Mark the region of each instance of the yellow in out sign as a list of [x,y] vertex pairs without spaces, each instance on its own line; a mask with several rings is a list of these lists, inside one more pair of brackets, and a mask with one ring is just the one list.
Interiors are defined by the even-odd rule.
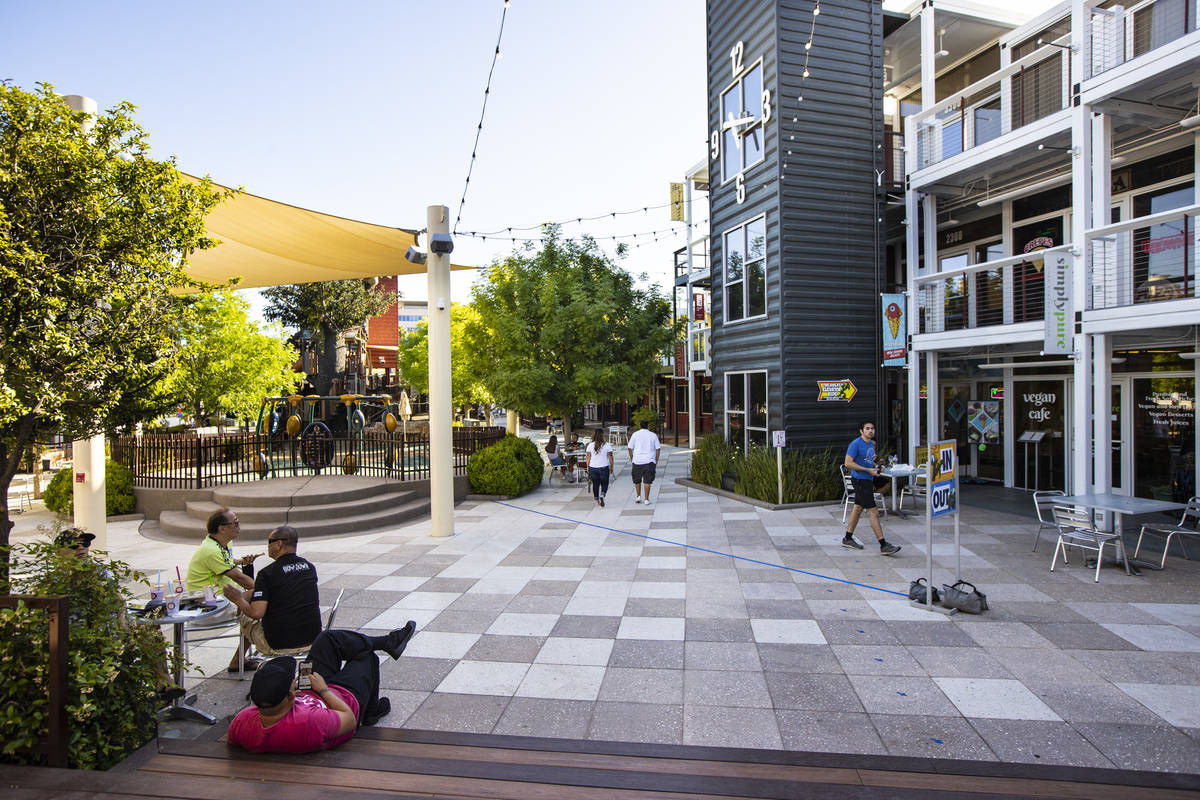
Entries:
[[933,479],[935,483],[954,478],[956,473],[956,441],[935,442],[932,444],[931,463],[934,473]]
[[670,204],[671,214],[670,219],[673,221],[684,221],[684,200],[683,183],[670,183]]

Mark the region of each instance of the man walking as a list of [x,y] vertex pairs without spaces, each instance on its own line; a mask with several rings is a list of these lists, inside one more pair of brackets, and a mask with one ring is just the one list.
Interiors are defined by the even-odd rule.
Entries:
[[312,563],[297,555],[299,533],[295,527],[285,525],[276,528],[268,536],[267,553],[274,561],[259,571],[252,590],[244,592],[235,587],[223,586],[223,594],[241,611],[241,632],[262,654],[291,655],[290,651],[308,648],[321,630],[317,571]]
[[297,663],[292,656],[281,656],[268,661],[259,668],[251,684],[250,697],[254,705],[238,713],[229,727],[227,740],[252,752],[305,753],[335,747],[352,738],[359,725],[373,725],[390,711],[390,700],[379,697],[379,660],[374,651],[380,650],[398,659],[415,631],[415,621],[409,621],[407,625],[384,636],[368,636],[354,631],[338,630],[323,631],[313,643],[310,653],[312,667],[311,688],[302,690],[296,685]]
[[874,501],[876,486],[875,481],[880,480],[882,486],[887,483],[878,477],[881,470],[875,463],[875,447],[874,443],[875,427],[874,422],[864,422],[860,427],[860,436],[852,441],[848,447],[844,463],[846,468],[850,469],[854,493],[854,504],[841,546],[853,549],[863,549],[863,545],[854,539],[853,533],[864,509],[868,512],[870,525],[878,541],[881,555],[893,555],[900,550],[899,546],[886,542],[880,525],[878,510]]
[[635,491],[635,504],[650,504],[650,489],[655,477],[656,465],[661,453],[661,444],[656,434],[648,429],[648,422],[644,418],[640,423],[640,428],[629,439],[627,445],[631,466],[631,475]]

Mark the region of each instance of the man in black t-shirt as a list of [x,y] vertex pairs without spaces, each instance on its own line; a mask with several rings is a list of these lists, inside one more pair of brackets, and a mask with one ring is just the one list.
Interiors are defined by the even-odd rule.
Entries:
[[224,595],[242,611],[242,632],[261,652],[272,654],[291,654],[290,651],[306,649],[321,631],[318,585],[316,567],[296,554],[299,535],[296,528],[284,525],[273,530],[268,536],[268,554],[275,560],[259,572],[252,590],[244,592],[227,586]]

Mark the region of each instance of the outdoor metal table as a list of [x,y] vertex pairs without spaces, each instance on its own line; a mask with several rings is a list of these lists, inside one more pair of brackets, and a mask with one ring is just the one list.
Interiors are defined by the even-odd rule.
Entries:
[[[1187,504],[1170,501],[1163,501],[1106,492],[1064,496],[1053,499],[1056,504],[1084,506],[1091,509],[1113,513],[1114,523],[1114,532],[1122,537],[1121,542],[1122,561],[1113,562],[1125,567],[1127,574],[1141,574],[1131,565],[1123,538],[1122,516],[1184,509]],[[1133,563],[1140,567],[1159,568],[1146,562],[1138,561]]]
[[568,449],[564,448],[562,452],[563,457],[570,463],[570,459],[576,459],[572,469],[572,477],[576,477],[574,473],[581,470],[586,477],[586,463],[582,462],[586,455],[586,448],[581,447],[576,449]]
[[902,518],[907,516],[899,507],[897,503],[897,479],[902,477],[911,481],[913,477],[919,474],[922,471],[916,467],[908,465],[901,464],[886,468],[881,471],[882,475],[891,479],[892,511]]
[[[223,597],[219,597],[214,608],[197,613],[182,611],[172,615],[146,620],[162,626],[173,625],[173,643],[180,658],[173,679],[178,686],[184,687],[184,662],[186,658],[186,639],[184,633],[184,627],[186,623],[209,619],[219,614],[229,605],[229,601]],[[183,693],[173,700],[171,704],[159,712],[160,718],[165,720],[188,719],[215,724],[216,718],[198,709],[186,704]]]

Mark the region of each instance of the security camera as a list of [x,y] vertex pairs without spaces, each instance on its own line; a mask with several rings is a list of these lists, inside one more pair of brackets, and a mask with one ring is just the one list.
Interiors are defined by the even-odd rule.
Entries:
[[442,255],[448,255],[453,251],[454,247],[453,240],[449,234],[440,233],[436,233],[431,236],[430,246],[430,250],[435,253]]
[[405,254],[405,257],[408,262],[418,265],[425,265],[427,261],[427,254],[419,250],[413,246],[409,246]]

